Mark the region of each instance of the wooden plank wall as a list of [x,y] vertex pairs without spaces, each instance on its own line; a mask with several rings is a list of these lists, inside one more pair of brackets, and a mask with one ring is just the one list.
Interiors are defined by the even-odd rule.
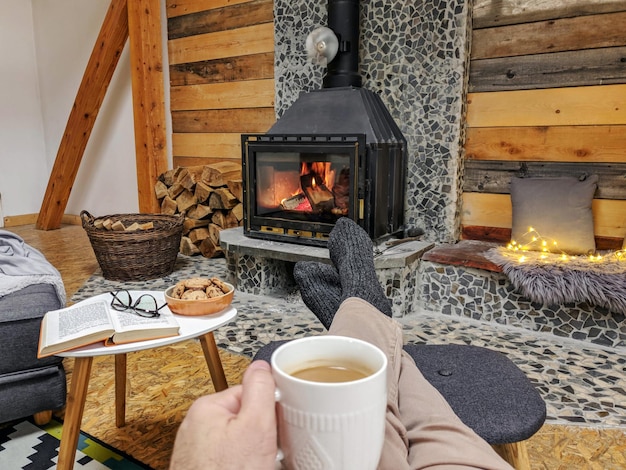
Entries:
[[585,1],[575,0],[475,0],[467,118],[467,132],[462,219],[462,237],[506,241],[510,238],[511,212],[509,185],[511,177],[517,175],[541,176],[599,174],[600,180],[593,206],[596,236],[599,248],[618,248],[626,232],[626,1],[606,0]]
[[241,161],[240,134],[245,133],[266,132],[275,121],[274,106],[274,70],[273,0],[166,0],[168,23],[168,44],[170,68],[170,93],[173,133],[173,167],[201,165],[227,160]]
[[[537,176],[599,174],[600,184],[593,207],[599,244],[616,247],[626,235],[626,27],[626,0],[475,0],[467,114],[467,134],[462,219],[463,237],[505,241],[510,237],[511,211],[509,184],[512,175]],[[240,133],[267,131],[275,121],[274,108],[273,52],[273,0],[167,0],[174,166],[189,166],[241,158]]]

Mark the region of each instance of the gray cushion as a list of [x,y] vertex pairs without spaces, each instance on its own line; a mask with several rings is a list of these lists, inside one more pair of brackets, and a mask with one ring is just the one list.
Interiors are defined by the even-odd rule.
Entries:
[[[503,354],[486,348],[466,345],[440,345],[408,344],[403,347],[414,360],[424,376],[444,397],[460,419],[486,441],[491,444],[502,444],[522,441],[534,435],[543,425],[546,415],[545,403],[533,385],[519,368]],[[289,340],[273,341],[259,350],[254,358],[269,361],[274,350]]]
[[[575,254],[584,254],[595,251],[594,227],[592,209],[593,197],[597,187],[598,177],[594,175],[583,180],[573,177],[545,178],[511,178],[512,227],[511,239],[518,243],[527,244],[531,242],[528,232],[530,227],[534,228],[541,238],[546,240],[552,252]],[[538,244],[530,244],[529,249],[542,249]],[[557,242],[556,248],[552,244],[552,240]]]
[[35,284],[0,298],[0,374],[41,367],[52,364],[59,364],[63,358],[53,356],[37,360],[37,350],[41,320],[45,313],[50,310],[61,308],[55,288],[50,284]]
[[28,416],[43,411],[61,409],[66,403],[66,377],[64,367],[60,364],[13,373],[0,376],[0,423]]
[[424,376],[445,398],[460,419],[490,444],[500,444],[523,441],[536,433],[544,423],[546,415],[545,402],[533,385],[521,370],[503,354],[483,347],[451,344],[441,345],[407,344],[404,349],[409,353]]

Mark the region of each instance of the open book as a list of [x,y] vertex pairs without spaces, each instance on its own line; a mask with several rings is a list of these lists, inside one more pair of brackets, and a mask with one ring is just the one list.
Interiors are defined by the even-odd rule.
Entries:
[[38,357],[44,357],[102,341],[107,345],[118,344],[179,335],[179,326],[175,318],[167,308],[162,310],[159,317],[146,318],[129,311],[122,312],[111,309],[105,300],[90,302],[82,302],[66,308],[47,312],[42,320],[40,334]]

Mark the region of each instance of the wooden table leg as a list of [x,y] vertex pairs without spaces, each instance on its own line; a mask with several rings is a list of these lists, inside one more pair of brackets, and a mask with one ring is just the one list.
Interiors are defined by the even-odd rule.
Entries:
[[85,403],[93,357],[75,358],[70,390],[67,399],[67,404],[61,438],[59,455],[57,466],[57,470],[70,470],[73,468]]
[[124,353],[115,355],[115,419],[117,428],[125,426],[125,414],[126,398],[127,354]]
[[214,337],[213,332],[210,332],[199,337],[203,351],[209,370],[216,391],[221,391],[228,388],[228,384],[226,380],[224,371]]

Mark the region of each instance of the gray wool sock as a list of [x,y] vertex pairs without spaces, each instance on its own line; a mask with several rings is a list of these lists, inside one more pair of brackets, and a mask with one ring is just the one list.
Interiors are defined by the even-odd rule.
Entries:
[[301,296],[305,304],[316,316],[327,329],[329,328],[341,302],[341,285],[337,271],[333,265],[312,261],[302,261],[296,263],[294,269],[294,277],[299,287]]
[[330,234],[328,244],[331,259],[337,269],[341,283],[342,289],[341,301],[351,297],[358,297],[368,302],[388,316],[392,316],[391,304],[377,278],[374,263],[372,242],[368,234],[355,222],[349,218],[343,217],[338,220]]

